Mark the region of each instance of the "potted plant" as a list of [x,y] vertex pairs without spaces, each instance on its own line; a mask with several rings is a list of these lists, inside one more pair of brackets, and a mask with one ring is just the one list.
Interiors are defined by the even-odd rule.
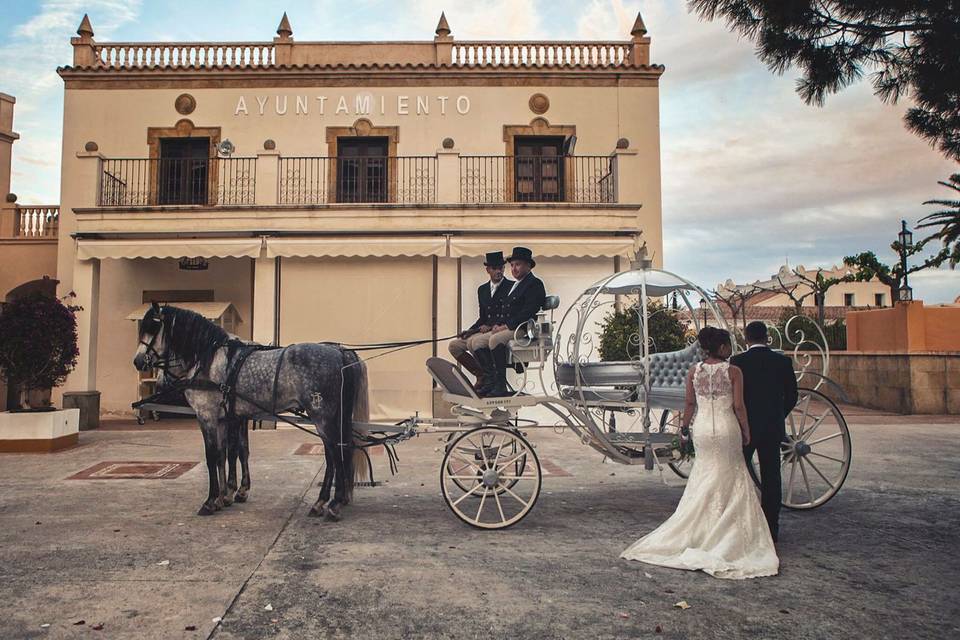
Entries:
[[72,304],[73,292],[62,300],[36,292],[0,306],[0,373],[10,386],[20,390],[20,411],[26,399],[26,411],[51,411],[50,394],[52,388],[61,385],[76,365],[79,352],[75,312],[81,308]]

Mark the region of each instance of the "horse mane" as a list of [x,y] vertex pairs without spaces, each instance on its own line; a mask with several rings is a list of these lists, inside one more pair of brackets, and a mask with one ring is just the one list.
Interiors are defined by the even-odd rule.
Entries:
[[198,373],[207,374],[210,366],[217,350],[229,341],[230,337],[225,330],[199,314],[189,310],[172,306],[165,306],[160,310],[164,323],[167,349],[181,358],[198,366]]

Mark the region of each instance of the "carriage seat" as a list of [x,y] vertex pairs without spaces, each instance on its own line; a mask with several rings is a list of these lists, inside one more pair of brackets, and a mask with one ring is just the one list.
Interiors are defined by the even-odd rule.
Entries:
[[535,318],[520,326],[515,331],[514,338],[509,343],[509,363],[545,362],[553,348],[553,311],[560,307],[560,296],[551,295],[546,297],[541,310],[537,314]]
[[[579,381],[577,377],[577,368],[571,363],[561,363],[557,369],[557,382],[561,389],[561,394],[575,402],[582,401],[589,403],[618,402],[618,392],[626,392],[626,399],[636,392],[637,398],[642,401],[644,391],[642,387],[644,370],[642,362],[638,361],[613,361],[581,363],[579,367]],[[703,353],[698,344],[694,343],[684,349],[672,352],[652,354],[650,358],[651,386],[648,402],[650,407],[679,409],[683,407],[685,396],[686,374],[693,364],[702,360]]]

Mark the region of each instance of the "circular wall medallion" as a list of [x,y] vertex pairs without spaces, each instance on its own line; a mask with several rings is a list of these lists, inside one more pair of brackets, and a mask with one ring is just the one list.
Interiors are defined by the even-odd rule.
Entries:
[[175,101],[175,108],[177,112],[183,115],[187,115],[193,112],[196,107],[196,100],[192,95],[184,93],[178,96]]
[[455,145],[455,141],[449,137],[445,137],[442,142],[442,147],[445,149],[453,149]]
[[542,114],[546,113],[550,106],[550,102],[547,96],[541,93],[534,93],[529,100],[529,107],[534,114]]
[[263,143],[263,149],[266,150],[275,150],[276,148],[276,144],[274,140],[272,139],[266,139]]
[[86,152],[94,152],[98,151],[98,145],[94,140],[86,142],[84,147]]

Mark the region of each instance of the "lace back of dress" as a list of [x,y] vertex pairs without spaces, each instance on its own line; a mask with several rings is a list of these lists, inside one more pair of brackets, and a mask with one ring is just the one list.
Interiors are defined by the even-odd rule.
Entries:
[[713,400],[721,397],[732,396],[732,386],[729,376],[729,363],[722,362],[714,364],[699,363],[694,376],[693,385],[697,396]]

